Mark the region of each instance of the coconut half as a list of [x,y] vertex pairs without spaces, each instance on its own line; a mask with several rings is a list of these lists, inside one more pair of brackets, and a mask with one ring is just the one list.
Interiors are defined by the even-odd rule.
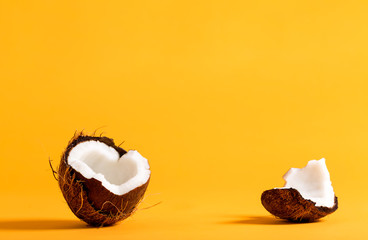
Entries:
[[264,207],[272,214],[280,218],[289,220],[295,222],[311,222],[323,217],[337,210],[338,206],[338,201],[336,197],[330,180],[330,176],[324,158],[320,160],[313,160],[309,161],[306,167],[300,169],[298,168],[291,168],[283,177],[285,181],[284,187],[271,189],[264,192],[261,197],[261,201]]
[[143,197],[149,182],[151,173],[148,161],[135,150],[126,151],[115,145],[113,140],[106,137],[88,136],[81,133],[72,138],[62,156],[58,171],[58,179],[59,185],[64,197],[73,213],[79,218],[89,224],[95,226],[104,226],[111,225],[132,215]]

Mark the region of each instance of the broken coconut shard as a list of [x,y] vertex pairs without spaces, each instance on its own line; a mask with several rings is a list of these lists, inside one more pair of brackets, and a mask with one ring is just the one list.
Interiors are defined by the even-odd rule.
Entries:
[[337,210],[338,206],[337,198],[334,193],[330,179],[330,175],[326,166],[325,159],[323,158],[320,160],[313,160],[309,161],[306,167],[300,169],[296,168],[291,168],[283,177],[285,181],[284,187],[280,188],[276,188],[263,192],[261,199],[263,206],[272,214],[280,218],[295,222],[311,222],[323,217]]
[[62,156],[58,171],[58,179],[59,185],[65,199],[73,213],[80,219],[93,226],[108,226],[127,218],[133,214],[144,195],[150,179],[150,168],[147,160],[136,151],[134,150],[127,151],[115,145],[112,139],[105,137],[89,136],[81,133],[74,136],[70,141],[65,151]]

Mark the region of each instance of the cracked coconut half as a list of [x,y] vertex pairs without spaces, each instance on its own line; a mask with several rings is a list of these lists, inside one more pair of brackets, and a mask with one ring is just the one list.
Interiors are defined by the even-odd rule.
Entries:
[[338,201],[333,189],[330,179],[330,175],[326,166],[324,157],[320,160],[313,160],[309,161],[306,167],[300,169],[298,168],[291,168],[283,177],[285,181],[284,187],[271,189],[264,192],[261,197],[261,201],[266,210],[277,217],[295,222],[312,222],[329,214],[337,210],[338,206]]
[[144,195],[150,179],[150,168],[147,160],[136,151],[132,150],[127,151],[115,145],[113,140],[107,137],[89,136],[80,133],[71,139],[62,157],[57,174],[59,185],[65,199],[73,213],[80,219],[93,226],[108,226],[126,218],[133,214]]

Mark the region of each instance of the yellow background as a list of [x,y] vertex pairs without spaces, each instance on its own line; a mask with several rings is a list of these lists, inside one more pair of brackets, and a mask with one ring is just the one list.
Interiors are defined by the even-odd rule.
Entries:
[[[368,3],[364,1],[100,1],[12,1],[0,1],[0,131],[0,155],[1,163],[0,186],[0,239],[46,238],[51,239],[104,239],[108,237],[123,239],[344,239],[363,239],[368,236],[367,174],[368,160]],[[87,227],[75,217],[68,208],[51,173],[48,163],[49,156],[56,167],[61,154],[75,130],[91,132],[98,129],[128,149],[136,149],[149,160],[152,171],[151,182],[141,209],[133,217],[114,227],[95,229]],[[303,167],[310,159],[326,158],[333,185],[340,202],[338,211],[319,222],[310,224],[289,224],[273,218],[260,204],[260,195],[264,190],[283,185],[282,175],[291,167]],[[162,203],[146,210],[158,202]]]

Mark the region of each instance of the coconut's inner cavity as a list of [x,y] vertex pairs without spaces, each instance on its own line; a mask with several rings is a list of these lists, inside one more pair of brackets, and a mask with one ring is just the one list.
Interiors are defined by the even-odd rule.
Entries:
[[293,188],[299,191],[303,198],[311,200],[316,203],[316,206],[333,207],[335,195],[331,184],[330,177],[324,158],[320,160],[313,160],[309,161],[306,167],[300,169],[298,168],[291,168],[283,177],[285,181],[284,188]]
[[150,173],[149,166],[147,160],[140,155],[137,151],[130,150],[120,158],[119,153],[113,148],[99,141],[86,141],[78,144],[70,151],[68,158],[68,164],[77,171],[81,173],[87,179],[93,178],[99,180],[105,188],[117,195],[122,195],[144,184],[149,179]]

